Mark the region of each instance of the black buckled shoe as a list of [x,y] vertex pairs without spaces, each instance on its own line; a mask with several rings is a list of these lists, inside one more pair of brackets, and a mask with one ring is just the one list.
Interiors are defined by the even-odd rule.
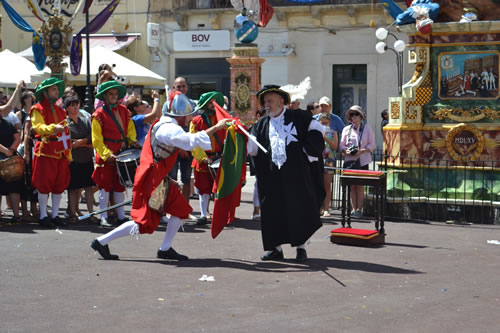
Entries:
[[104,245],[104,246],[96,239],[94,239],[91,244],[91,248],[93,249],[99,253],[103,259],[108,260],[118,260],[120,256],[112,254],[111,255],[108,245]]
[[305,262],[307,259],[307,253],[305,249],[301,248],[297,248],[296,261],[299,262]]
[[42,227],[49,228],[53,228],[57,227],[55,225],[50,218],[50,217],[47,216],[45,217],[39,221],[39,222]]
[[208,221],[206,217],[200,217],[197,222],[196,224],[199,225],[204,225],[208,224]]
[[58,216],[56,216],[56,217],[52,219],[52,221],[56,226],[61,227],[67,226],[67,225],[66,221]]
[[174,260],[185,261],[189,259],[187,256],[177,253],[171,246],[167,251],[158,250],[157,254],[157,258],[162,259],[167,259]]
[[283,252],[276,249],[274,249],[269,251],[266,254],[260,258],[264,261],[281,260],[285,258],[284,257]]

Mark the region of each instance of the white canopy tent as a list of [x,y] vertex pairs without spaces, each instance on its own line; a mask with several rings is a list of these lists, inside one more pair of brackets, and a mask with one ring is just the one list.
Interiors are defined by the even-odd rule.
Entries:
[[31,75],[37,73],[38,71],[34,64],[28,60],[6,49],[0,53],[0,87],[15,88],[17,84],[20,80],[24,80],[27,88],[35,88],[36,84],[32,84]]
[[[111,65],[115,65],[113,71],[124,80],[119,82],[125,85],[164,86],[166,79],[152,71],[106,48],[99,46],[90,48],[90,71],[92,84],[95,84],[95,80],[99,65],[105,63]],[[68,64],[65,73],[65,78],[66,84],[79,85],[86,85],[86,53],[84,48],[80,75],[72,76],[69,64],[69,57],[64,57],[63,63]],[[31,76],[31,82],[40,82],[47,78],[51,75],[50,69],[46,67],[43,71]]]

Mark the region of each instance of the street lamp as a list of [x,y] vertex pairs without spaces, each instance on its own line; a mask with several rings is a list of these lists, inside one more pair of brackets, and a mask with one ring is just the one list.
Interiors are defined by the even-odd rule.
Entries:
[[[398,39],[395,35],[391,33],[385,28],[381,27],[382,28],[377,29],[375,34],[378,40],[380,40],[375,47],[376,51],[380,54],[385,53],[388,49],[395,53],[396,57],[397,72],[398,78],[398,92],[400,97],[402,94],[402,90],[403,68],[403,57],[402,53],[405,49],[406,45],[404,41]],[[389,35],[393,37],[396,40],[393,45],[393,49],[387,46],[386,40]]]

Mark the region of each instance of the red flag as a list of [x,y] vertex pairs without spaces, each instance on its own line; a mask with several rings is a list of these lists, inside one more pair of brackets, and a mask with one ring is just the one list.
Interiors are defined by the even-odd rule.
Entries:
[[266,1],[268,0],[259,0],[260,4],[260,21],[258,25],[261,27],[265,27],[270,20],[272,19],[273,13],[273,7]]
[[216,190],[211,228],[211,234],[214,239],[222,231],[224,227],[235,219],[235,210],[240,204],[242,183],[245,181],[246,173],[246,136],[238,129],[238,125],[242,126],[241,122],[237,119],[232,117],[221,107],[218,104],[214,103],[217,119],[232,118],[233,124],[226,130],[226,137],[224,143],[223,153],[215,180]]

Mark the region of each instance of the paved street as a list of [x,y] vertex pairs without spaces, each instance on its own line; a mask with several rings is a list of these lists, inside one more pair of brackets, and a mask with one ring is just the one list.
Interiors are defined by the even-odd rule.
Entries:
[[[260,222],[251,221],[251,182],[245,187],[242,206],[236,211],[240,220],[227,227],[215,240],[211,239],[209,227],[199,227],[189,221],[174,240],[174,248],[192,259],[186,262],[172,262],[156,259],[156,252],[164,236],[164,225],[152,235],[118,239],[110,245],[111,251],[120,255],[120,261],[103,261],[89,246],[92,239],[105,231],[101,228],[83,223],[59,230],[43,230],[36,224],[0,227],[0,332],[489,332],[499,332],[500,295],[499,270],[500,245],[487,244],[487,240],[500,240],[500,226],[463,226],[440,224],[386,223],[386,245],[377,249],[335,245],[329,241],[329,231],[339,225],[337,211],[311,239],[307,249],[310,259],[304,264],[294,263],[295,251],[288,246],[283,246],[286,258],[283,262],[261,262],[259,258],[263,253],[260,235]],[[206,282],[198,280],[204,275],[213,276],[216,281]],[[365,221],[352,226],[369,229],[370,225]],[[191,200],[196,215],[199,209],[197,201]]]

